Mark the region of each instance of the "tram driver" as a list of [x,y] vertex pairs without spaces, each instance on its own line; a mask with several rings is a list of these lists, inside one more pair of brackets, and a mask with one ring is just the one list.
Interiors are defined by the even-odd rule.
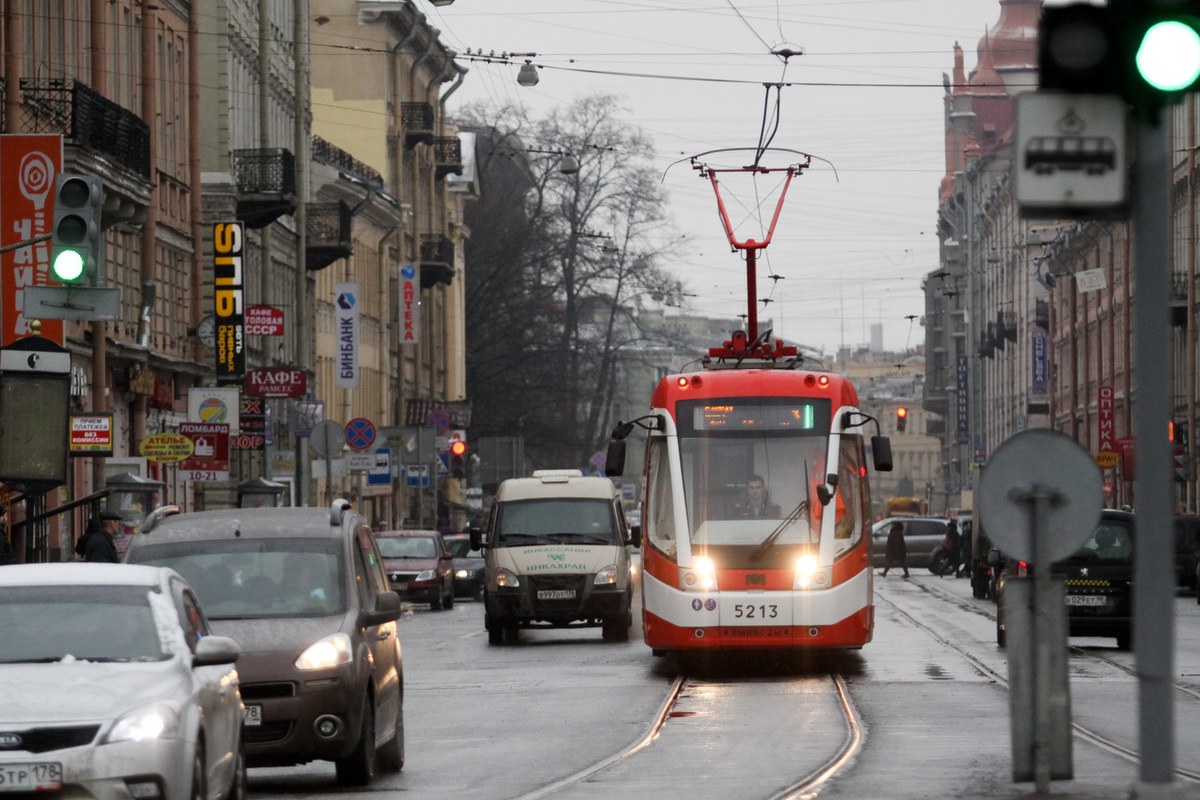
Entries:
[[759,475],[751,475],[747,481],[746,486],[746,495],[734,503],[734,517],[742,519],[777,519],[781,517],[781,510],[778,505],[770,502],[767,496],[768,492],[764,478]]

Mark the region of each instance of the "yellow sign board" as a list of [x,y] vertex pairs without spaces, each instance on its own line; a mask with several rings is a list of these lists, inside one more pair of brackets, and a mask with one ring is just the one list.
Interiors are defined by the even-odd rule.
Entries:
[[161,463],[174,463],[182,461],[188,458],[193,454],[194,447],[192,439],[177,433],[157,433],[142,440],[139,450],[140,454],[150,460]]
[[1118,453],[1114,451],[1101,451],[1095,455],[1095,460],[1098,466],[1102,468],[1111,468],[1116,467],[1119,462],[1120,457]]

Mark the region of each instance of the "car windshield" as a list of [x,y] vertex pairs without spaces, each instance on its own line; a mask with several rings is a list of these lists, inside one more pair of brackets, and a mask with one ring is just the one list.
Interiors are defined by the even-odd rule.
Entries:
[[333,539],[243,538],[164,543],[134,547],[130,558],[132,562],[170,567],[178,572],[192,585],[207,617],[211,620],[323,616],[345,613],[346,607],[342,550],[342,542]]
[[521,546],[551,543],[621,545],[612,503],[607,499],[557,498],[552,499],[504,502],[497,518],[496,533],[500,546]]
[[1104,561],[1124,563],[1132,563],[1134,552],[1133,536],[1130,526],[1123,521],[1103,520],[1083,546],[1065,561],[1071,562],[1080,561]]
[[382,557],[390,558],[432,559],[437,557],[436,543],[432,537],[424,536],[402,537],[382,537],[377,537],[377,543]]
[[482,557],[482,553],[476,550],[472,550],[470,546],[470,542],[468,538],[463,538],[459,539],[449,539],[445,540],[446,547],[453,557],[457,558],[476,557]]
[[106,662],[154,662],[171,658],[161,636],[149,597],[151,590],[144,586],[21,586],[0,588],[0,663],[79,661]]

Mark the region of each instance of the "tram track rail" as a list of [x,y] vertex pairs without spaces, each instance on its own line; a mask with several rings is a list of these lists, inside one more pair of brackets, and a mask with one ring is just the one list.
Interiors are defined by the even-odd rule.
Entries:
[[[844,735],[840,746],[827,758],[798,779],[766,796],[763,800],[812,800],[826,783],[851,763],[865,742],[864,726],[843,679],[837,672],[830,672],[828,677],[832,683],[845,727]],[[610,755],[568,776],[518,796],[512,800],[540,800],[587,781],[650,747],[672,715],[675,704],[688,688],[690,678],[685,674],[680,674],[674,680],[644,735],[619,752]]]
[[[875,596],[877,604],[880,600],[915,627],[923,631],[941,645],[960,656],[982,675],[1007,690],[1011,687],[1006,677],[961,646],[943,636],[935,629],[921,621],[887,597],[876,591]],[[1092,729],[1073,722],[1072,729],[1076,737],[1135,764],[1140,763],[1140,755],[1138,751],[1120,744]],[[951,593],[935,589],[922,583],[922,588],[929,593],[952,601],[956,604],[970,609],[984,616],[992,616],[964,601]],[[1174,772],[1176,776],[1191,783],[1200,784],[1200,772],[1176,766]],[[1189,688],[1173,684],[1188,694],[1195,695]],[[1109,659],[1099,659],[1108,663],[1124,667]],[[1075,648],[1091,657],[1091,653],[1081,648]],[[1125,668],[1132,675],[1137,674]]]

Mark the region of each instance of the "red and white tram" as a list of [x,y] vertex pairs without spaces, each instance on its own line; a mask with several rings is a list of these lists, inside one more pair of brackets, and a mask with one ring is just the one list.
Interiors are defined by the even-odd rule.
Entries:
[[[626,437],[637,425],[649,433],[644,457],[642,602],[645,641],[656,654],[712,648],[860,648],[872,639],[874,618],[867,460],[870,451],[875,470],[891,470],[891,442],[878,434],[878,421],[859,410],[857,391],[843,375],[801,369],[797,349],[756,334],[754,314],[750,314],[750,335],[739,331],[720,348],[711,349],[702,371],[665,376],[654,391],[649,415],[617,425],[609,451],[608,474],[623,473]],[[749,242],[747,261],[752,276],[754,251],[767,243]],[[876,426],[868,448],[862,431],[869,422]]]

